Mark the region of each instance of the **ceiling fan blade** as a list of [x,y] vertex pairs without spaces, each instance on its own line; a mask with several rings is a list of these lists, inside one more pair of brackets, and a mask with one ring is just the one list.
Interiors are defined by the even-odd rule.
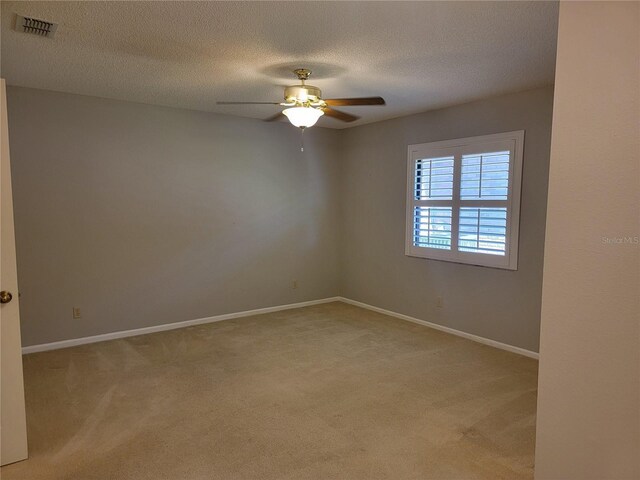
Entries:
[[280,119],[284,116],[282,112],[278,112],[278,113],[268,118],[264,119],[264,121],[269,122],[276,121]]
[[359,119],[361,117],[356,116],[337,110],[330,108],[326,107],[322,109],[326,116],[332,117],[345,122],[352,122]]
[[280,105],[280,103],[278,102],[215,102],[219,105]]
[[385,105],[385,100],[381,97],[361,97],[357,98],[328,99],[324,100],[327,105],[332,106],[355,106],[378,105]]

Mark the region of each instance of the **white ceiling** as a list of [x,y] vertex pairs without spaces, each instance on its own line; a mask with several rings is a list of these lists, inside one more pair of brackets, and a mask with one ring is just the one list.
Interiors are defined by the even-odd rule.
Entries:
[[[336,129],[470,101],[474,99],[552,84],[554,77],[557,22],[557,2],[112,2],[1,2],[1,73],[7,84],[266,119],[278,110],[276,106],[217,106],[215,101],[281,101],[283,85],[298,83],[290,70],[303,66],[314,70],[310,83],[322,88],[324,98],[381,95],[388,105],[341,108],[364,118],[349,125],[330,118],[322,118],[319,125]],[[54,38],[48,39],[13,31],[14,13],[60,23]]]

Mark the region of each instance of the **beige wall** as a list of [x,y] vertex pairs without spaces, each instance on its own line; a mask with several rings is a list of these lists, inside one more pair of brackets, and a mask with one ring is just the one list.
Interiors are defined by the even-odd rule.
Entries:
[[560,9],[559,35],[544,273],[536,460],[537,480],[639,479],[640,475],[640,214],[640,3],[584,3],[562,2]]
[[[549,87],[485,100],[349,129],[343,141],[341,257],[342,271],[341,294],[348,298],[533,351],[538,350],[544,233],[553,95],[553,88]],[[405,256],[406,145],[525,129],[519,263],[517,272]],[[443,308],[436,307],[436,296],[443,296]]]
[[[20,88],[8,88],[8,102],[14,189],[18,263],[22,313],[23,345],[31,345],[338,295],[337,231],[338,187],[338,131],[316,128],[305,134],[306,152],[301,155],[299,131],[283,123],[269,124],[254,120]],[[83,319],[72,319],[72,306],[82,307]],[[291,289],[292,279],[298,279],[298,290]]]

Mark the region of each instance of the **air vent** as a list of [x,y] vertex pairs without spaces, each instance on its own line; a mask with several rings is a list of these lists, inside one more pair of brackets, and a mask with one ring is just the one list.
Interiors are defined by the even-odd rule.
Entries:
[[53,37],[57,28],[58,24],[50,22],[29,17],[25,17],[20,15],[16,15],[16,22],[15,27],[17,31],[36,35],[49,38]]

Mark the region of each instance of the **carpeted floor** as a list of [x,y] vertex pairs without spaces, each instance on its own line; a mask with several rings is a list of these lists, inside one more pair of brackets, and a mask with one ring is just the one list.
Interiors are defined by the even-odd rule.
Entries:
[[537,362],[533,360],[342,303],[332,303],[31,355],[24,357],[30,459],[2,468],[2,480],[76,479],[125,480],[372,479],[530,479],[533,475]]

